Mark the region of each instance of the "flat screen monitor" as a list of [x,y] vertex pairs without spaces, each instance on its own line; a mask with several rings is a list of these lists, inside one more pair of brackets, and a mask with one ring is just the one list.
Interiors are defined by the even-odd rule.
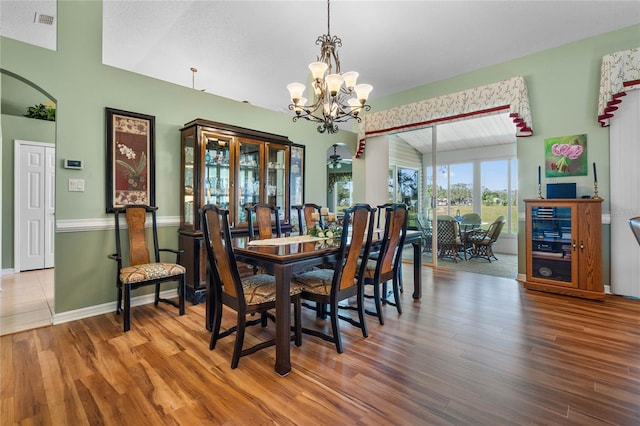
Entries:
[[556,183],[554,184],[547,184],[547,199],[576,199],[576,183]]

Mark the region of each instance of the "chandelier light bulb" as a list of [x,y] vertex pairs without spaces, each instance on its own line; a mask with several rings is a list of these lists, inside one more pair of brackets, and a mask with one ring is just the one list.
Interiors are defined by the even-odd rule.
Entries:
[[325,72],[327,71],[328,67],[327,63],[321,62],[313,62],[308,66],[312,74],[313,79],[317,81],[325,79],[324,78]]
[[328,91],[330,92],[331,96],[336,96],[342,85],[343,81],[343,77],[339,74],[328,74],[325,79],[327,86]]
[[344,83],[348,91],[352,91],[355,86],[356,86],[357,78],[359,77],[359,73],[354,71],[348,71],[350,72],[345,72],[343,75]]
[[354,89],[356,93],[357,98],[360,102],[360,103],[364,105],[364,104],[367,100],[369,96],[369,95],[373,88],[371,85],[367,84],[357,84]]
[[291,99],[295,105],[296,103],[297,105],[298,101],[302,98],[305,88],[305,85],[300,83],[290,83],[290,84],[286,86],[289,91]]

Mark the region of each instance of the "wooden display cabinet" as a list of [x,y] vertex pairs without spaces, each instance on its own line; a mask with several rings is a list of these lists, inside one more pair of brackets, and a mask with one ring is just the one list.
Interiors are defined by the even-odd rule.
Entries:
[[604,299],[604,287],[602,281],[601,199],[530,199],[524,200],[526,205],[526,263],[527,271],[524,285],[526,289],[543,291],[591,299]]
[[204,300],[206,289],[206,253],[200,220],[200,209],[207,204],[216,204],[230,211],[231,224],[234,233],[248,233],[245,205],[257,203],[276,205],[280,208],[279,222],[289,224],[290,212],[289,190],[291,142],[286,137],[223,124],[201,119],[196,119],[186,124],[181,130],[181,183],[180,187],[181,215],[179,234],[179,248],[185,251],[181,262],[187,269],[187,298],[195,304]]

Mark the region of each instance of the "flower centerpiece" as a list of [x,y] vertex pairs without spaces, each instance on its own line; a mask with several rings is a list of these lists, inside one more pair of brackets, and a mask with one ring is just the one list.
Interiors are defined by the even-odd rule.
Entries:
[[309,235],[320,238],[340,238],[342,234],[342,227],[334,224],[329,226],[324,229],[316,225],[315,225],[308,230]]

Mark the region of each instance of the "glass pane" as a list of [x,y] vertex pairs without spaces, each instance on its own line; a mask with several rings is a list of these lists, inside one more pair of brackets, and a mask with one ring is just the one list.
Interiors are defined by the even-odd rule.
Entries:
[[284,220],[286,204],[286,149],[272,145],[269,145],[267,159],[267,204],[279,207],[280,216],[279,220]]
[[508,217],[507,226],[504,232],[515,234],[519,233],[518,232],[518,191],[517,178],[518,174],[517,159],[513,158],[510,162],[510,193],[509,206],[510,212]]
[[534,277],[566,282],[572,282],[572,271],[571,264],[572,248],[571,207],[551,207],[541,206],[532,208],[531,215],[532,225],[531,236],[532,272]]
[[473,199],[473,163],[461,163],[459,164],[451,164],[449,167],[449,191],[450,209],[448,214],[460,219],[463,214],[474,212]]
[[506,219],[509,215],[510,211],[508,203],[509,165],[509,160],[499,160],[495,161],[486,161],[481,163],[482,201],[482,209],[481,216],[483,222],[492,223],[498,216],[503,215]]
[[194,224],[194,150],[194,136],[189,136],[184,139],[184,187],[183,213],[184,223],[192,225]]
[[417,169],[404,168],[398,167],[398,173],[397,177],[399,197],[398,201],[407,205],[409,214],[408,221],[408,226],[413,228],[416,226],[415,221],[415,217],[417,213],[418,201],[419,173]]
[[205,147],[204,180],[204,189],[203,198],[205,204],[216,204],[225,209],[229,209],[230,166],[230,145],[231,139],[212,136],[207,136]]
[[352,197],[353,187],[353,183],[350,179],[349,181],[338,181],[335,183],[334,190],[336,194],[337,200],[336,213],[343,213],[345,209],[349,208],[353,204]]
[[291,147],[291,162],[290,179],[291,179],[290,186],[290,199],[291,205],[299,205],[303,203],[303,198],[304,184],[303,177],[304,163],[303,165],[304,157],[304,149],[300,147]]
[[260,178],[259,174],[260,156],[260,146],[255,144],[245,143],[241,142],[239,146],[239,180],[237,183],[239,186],[238,216],[239,222],[246,222],[246,212],[244,209],[245,204],[254,204],[260,202]]
[[393,166],[389,168],[388,189],[388,201],[389,203],[393,203],[395,202],[397,198],[395,194],[395,188],[396,188],[394,176],[395,176],[395,167]]
[[436,196],[437,198],[435,215],[440,215],[449,214],[449,175],[448,171],[449,169],[447,165],[438,165],[436,171],[438,174],[437,181],[437,185]]

